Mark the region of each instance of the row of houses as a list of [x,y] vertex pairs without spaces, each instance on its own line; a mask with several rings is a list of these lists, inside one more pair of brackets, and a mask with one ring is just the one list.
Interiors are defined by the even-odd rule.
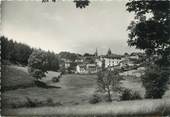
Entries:
[[133,66],[135,65],[133,61],[132,62],[130,58],[137,59],[139,58],[136,56],[131,56],[129,57],[116,58],[106,57],[100,57],[95,59],[95,63],[91,64],[86,63],[88,64],[86,64],[82,63],[77,65],[76,68],[76,73],[82,74],[93,73],[97,73],[97,71],[101,68],[103,63],[101,62],[105,62],[104,63],[105,68],[106,68],[110,67],[113,71],[116,68],[120,68],[118,69],[123,68],[129,66]]
[[[102,66],[103,63],[104,65],[104,67],[107,68],[109,67],[114,70],[116,68],[122,68],[128,66],[134,66],[134,62],[131,60],[137,59],[135,60],[139,59],[139,56],[138,55],[124,56],[118,56],[112,55],[111,53],[106,55],[100,56],[97,55],[97,54],[91,58],[95,61],[93,63],[89,63],[84,60],[84,58],[78,59],[80,60],[75,60],[75,61],[77,64],[75,68],[75,73],[80,74],[90,74],[97,73],[98,71]],[[65,68],[71,67],[70,66],[71,61],[67,60],[65,60]]]

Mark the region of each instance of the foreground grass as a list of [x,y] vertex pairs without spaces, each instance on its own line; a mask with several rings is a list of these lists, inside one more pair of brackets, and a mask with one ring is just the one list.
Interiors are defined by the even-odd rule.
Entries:
[[93,115],[107,116],[111,115],[116,116],[129,116],[153,115],[161,116],[170,114],[170,99],[163,100],[159,99],[161,100],[143,100],[116,102],[101,104],[92,105],[88,104],[89,105],[84,105],[61,107],[50,107],[32,108],[26,108],[14,109],[10,109],[2,111],[3,113],[3,115],[54,115],[73,116],[91,116]]

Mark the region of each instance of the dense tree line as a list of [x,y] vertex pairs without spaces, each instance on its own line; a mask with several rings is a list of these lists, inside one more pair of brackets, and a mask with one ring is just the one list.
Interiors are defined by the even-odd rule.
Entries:
[[[10,40],[6,37],[5,36],[1,36],[0,39],[1,37],[1,42],[2,58],[3,62],[5,61],[9,61],[14,64],[28,65],[26,64],[28,64],[28,60],[33,51],[36,51],[36,49],[32,48],[29,46],[25,44],[16,42],[17,41]],[[49,70],[57,71],[59,68],[59,62],[58,55],[53,52],[48,51],[44,51],[44,53],[47,57],[47,60],[46,69]]]
[[1,44],[2,60],[7,60],[11,62],[16,64],[17,63],[25,65],[29,64],[28,63],[28,59],[30,55],[32,52],[32,47],[31,49],[28,45],[24,44],[15,42],[17,41],[10,40],[7,38],[3,36],[1,38]]
[[59,54],[59,58],[67,59],[71,61],[75,61],[77,58],[78,60],[81,55],[79,54],[67,52],[60,52]]
[[48,51],[47,54],[47,59],[48,63],[47,66],[48,70],[57,71],[59,68],[59,59],[58,55],[53,52]]

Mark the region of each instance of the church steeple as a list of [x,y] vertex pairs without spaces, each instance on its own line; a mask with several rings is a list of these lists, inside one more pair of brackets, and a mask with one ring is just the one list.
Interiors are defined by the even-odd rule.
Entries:
[[96,58],[98,55],[98,51],[96,47],[96,51],[94,55],[95,55]]
[[109,47],[107,54],[109,56],[112,54],[111,49]]

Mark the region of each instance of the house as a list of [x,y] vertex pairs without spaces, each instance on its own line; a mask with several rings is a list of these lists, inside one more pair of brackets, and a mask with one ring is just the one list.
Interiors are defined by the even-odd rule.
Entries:
[[71,65],[72,61],[68,59],[62,58],[60,62],[60,67],[65,67],[63,68],[68,69]]
[[88,73],[97,73],[97,65],[95,64],[87,64],[86,67],[86,71],[87,69]]
[[110,57],[106,56],[100,56],[100,58],[98,58],[95,60],[97,67],[101,68],[102,66],[103,61],[104,62],[105,68],[117,66],[120,64],[121,60],[121,58]]
[[65,63],[65,67],[66,69],[70,67],[71,65],[71,61],[70,60],[66,60]]
[[121,60],[120,58],[109,57],[105,56],[107,57],[102,57],[102,60],[104,60],[105,64],[106,69],[108,67],[113,67],[119,65],[119,64]]
[[80,64],[76,66],[76,73],[83,74],[90,74],[97,73],[97,65],[95,64]]
[[120,67],[134,66],[134,62],[130,60],[132,59],[128,57],[123,57],[122,59],[121,57],[120,65],[119,63]]
[[86,70],[86,65],[84,64],[79,64],[81,65],[77,65],[76,68],[76,73],[84,74],[88,73]]
[[102,60],[98,58],[95,60],[95,62],[98,67],[102,67]]
[[137,55],[132,55],[128,58],[133,59],[139,59],[139,56]]
[[82,59],[76,59],[75,62],[78,63],[83,63],[84,60]]

